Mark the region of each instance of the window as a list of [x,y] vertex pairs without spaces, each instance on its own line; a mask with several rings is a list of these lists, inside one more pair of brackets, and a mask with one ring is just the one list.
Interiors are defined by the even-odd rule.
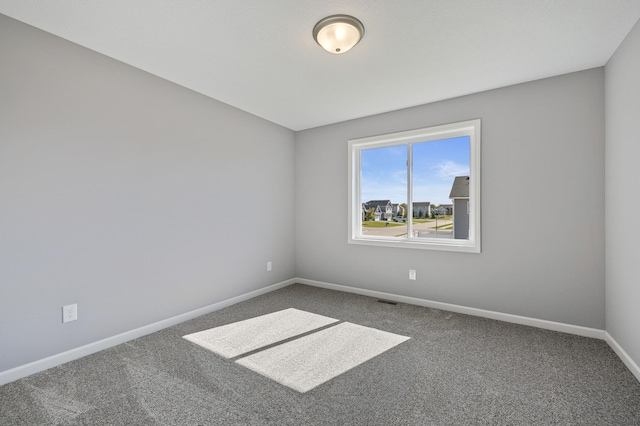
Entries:
[[469,252],[480,253],[480,155],[481,119],[390,134],[356,139],[348,141],[349,167],[349,243],[371,245]]

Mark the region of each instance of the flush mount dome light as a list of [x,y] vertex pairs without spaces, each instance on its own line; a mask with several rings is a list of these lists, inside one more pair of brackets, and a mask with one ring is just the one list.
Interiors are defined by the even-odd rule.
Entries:
[[339,54],[345,53],[358,43],[362,38],[364,34],[364,26],[359,20],[351,16],[345,15],[332,15],[321,20],[316,24],[313,30],[313,36],[317,43],[330,53]]

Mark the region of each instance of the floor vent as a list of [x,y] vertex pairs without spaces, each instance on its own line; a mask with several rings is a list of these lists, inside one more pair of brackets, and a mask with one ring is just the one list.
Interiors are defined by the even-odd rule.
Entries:
[[376,301],[379,303],[380,303],[392,305],[397,305],[397,302],[386,300],[385,300],[380,299]]

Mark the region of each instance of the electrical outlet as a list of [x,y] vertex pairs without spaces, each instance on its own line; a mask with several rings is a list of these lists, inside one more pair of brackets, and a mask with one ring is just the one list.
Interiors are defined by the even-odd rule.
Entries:
[[409,272],[409,279],[412,280],[416,280],[416,270],[412,269],[410,269]]
[[268,272],[271,271],[272,271],[272,263],[273,262],[269,261],[268,260],[267,265],[266,267]]
[[62,309],[63,319],[63,323],[65,323],[78,320],[77,319],[77,304],[73,304],[71,305],[63,306]]

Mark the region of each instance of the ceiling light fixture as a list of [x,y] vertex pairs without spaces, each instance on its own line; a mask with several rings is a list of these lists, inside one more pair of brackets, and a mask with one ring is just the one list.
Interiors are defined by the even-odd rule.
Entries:
[[317,43],[330,53],[339,54],[345,53],[358,43],[362,38],[364,34],[364,25],[357,19],[348,15],[333,15],[320,20],[315,26],[313,30],[313,36]]

